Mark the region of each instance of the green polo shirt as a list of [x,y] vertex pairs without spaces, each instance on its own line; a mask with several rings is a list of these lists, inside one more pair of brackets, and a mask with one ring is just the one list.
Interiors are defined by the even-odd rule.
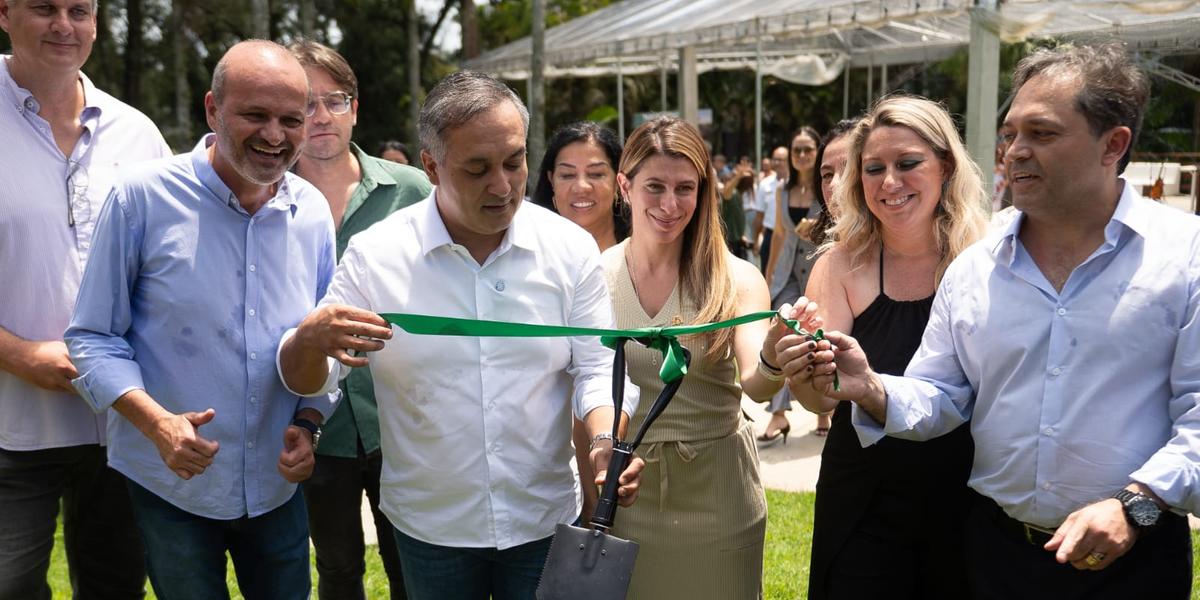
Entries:
[[[400,209],[427,198],[433,188],[425,174],[418,169],[369,156],[352,142],[351,148],[360,164],[362,173],[360,182],[350,198],[337,235],[337,257],[339,261],[347,247],[351,237]],[[377,405],[369,367],[354,368],[340,383],[342,398],[335,412],[322,427],[322,436],[317,455],[352,458],[357,456],[357,444],[360,439],[364,451],[369,454],[381,448]]]

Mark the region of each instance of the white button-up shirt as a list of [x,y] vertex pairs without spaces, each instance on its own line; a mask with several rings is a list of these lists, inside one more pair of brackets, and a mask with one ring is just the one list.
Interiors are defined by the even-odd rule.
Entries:
[[1072,272],[1061,292],[1054,290],[1017,236],[1024,218],[1020,213],[1004,229],[969,248],[951,264],[940,285],[922,343],[902,378],[882,375],[888,394],[887,421],[884,428],[854,407],[853,417],[862,443],[869,444],[886,434],[909,439],[926,439],[946,433],[969,418],[976,448],[969,485],[997,502],[1012,518],[1047,527],[1057,527],[1071,512],[1114,493],[1132,481],[1142,482],[1175,509],[1200,512],[1200,219],[1144,199],[1127,183],[1099,248]]
[[758,184],[756,188],[756,203],[755,210],[763,213],[763,228],[774,230],[776,218],[776,192],[781,180],[773,174],[770,176],[762,179]]
[[[578,517],[577,480],[572,471],[571,415],[585,415],[596,407],[611,406],[613,353],[593,337],[561,338],[485,338],[411,335],[398,328],[383,350],[369,356],[380,416],[382,454],[381,509],[403,533],[426,542],[443,546],[508,548],[550,536],[557,523],[574,521]],[[539,324],[611,328],[614,320],[596,246],[589,234],[571,222],[529,202],[522,202],[499,247],[480,266],[463,246],[453,243],[436,206],[436,190],[425,200],[398,212],[351,239],[323,303],[349,304],[377,312],[395,312]],[[623,411],[631,415],[637,408],[638,389],[626,380]]]
[[[58,148],[48,122],[38,115],[38,100],[11,78],[6,57],[0,55],[0,275],[0,326],[17,336],[32,341],[61,340],[70,319],[91,245],[96,220],[119,169],[140,161],[169,156],[170,151],[155,125],[143,114],[98,89],[80,73],[86,103],[79,117],[84,131],[68,158]],[[45,390],[30,384],[5,371],[0,371],[0,447],[10,450],[33,450],[104,442],[106,415],[95,413],[75,394]]]

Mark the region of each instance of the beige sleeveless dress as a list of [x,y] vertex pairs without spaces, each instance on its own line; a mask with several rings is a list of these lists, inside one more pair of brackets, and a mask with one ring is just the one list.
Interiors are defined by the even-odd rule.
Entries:
[[[742,392],[732,351],[711,363],[703,358],[708,346],[703,339],[683,339],[684,344],[693,354],[692,364],[674,400],[651,427],[637,453],[647,462],[641,477],[640,494],[633,507],[618,509],[613,534],[639,543],[640,548],[628,598],[632,600],[750,600],[762,597],[761,579],[766,519],[766,502],[759,475],[759,462],[751,428],[740,407]],[[694,302],[680,296],[678,286],[658,316],[646,315],[636,296],[625,258],[626,241],[604,252],[603,261],[618,328],[630,328],[692,323],[697,311]],[[660,354],[631,341],[626,347],[628,374],[641,391],[639,406],[629,426],[630,437],[636,432],[663,386],[657,375],[661,362]]]

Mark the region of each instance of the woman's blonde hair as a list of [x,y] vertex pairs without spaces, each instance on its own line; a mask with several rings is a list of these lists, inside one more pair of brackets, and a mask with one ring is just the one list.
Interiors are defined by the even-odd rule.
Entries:
[[[683,234],[679,269],[680,287],[698,306],[697,323],[706,323],[734,317],[736,310],[736,290],[729,265],[722,227],[719,219],[716,187],[712,178],[713,170],[709,153],[697,129],[689,123],[674,117],[660,116],[643,124],[629,136],[622,154],[619,169],[626,179],[633,180],[647,158],[658,155],[688,160],[695,169],[699,179],[696,209]],[[720,356],[732,339],[732,328],[725,328],[710,333],[708,357]],[[638,235],[635,225],[631,236]]]
[[862,264],[866,253],[882,244],[881,222],[868,209],[861,180],[862,172],[861,155],[868,137],[875,128],[894,126],[906,127],[921,137],[946,168],[942,194],[935,209],[932,234],[941,257],[935,273],[935,282],[939,283],[950,262],[985,233],[987,222],[984,206],[987,197],[978,167],[969,156],[950,115],[940,104],[925,98],[913,96],[890,96],[879,101],[851,132],[846,166],[835,184],[841,212],[829,239],[823,250],[835,244],[847,251],[852,269]]

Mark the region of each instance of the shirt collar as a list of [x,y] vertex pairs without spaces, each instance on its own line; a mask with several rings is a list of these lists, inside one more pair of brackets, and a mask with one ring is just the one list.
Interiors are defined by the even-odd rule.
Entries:
[[[31,91],[21,87],[13,78],[9,69],[9,61],[12,55],[0,55],[0,93],[3,97],[4,102],[13,105],[20,112],[28,112],[37,114],[40,109],[40,104]],[[80,115],[81,121],[85,127],[89,127],[91,121],[99,116],[102,111],[101,95],[89,78],[80,71],[78,75],[84,90],[85,103]]]
[[381,167],[375,158],[368,155],[356,144],[351,141],[350,148],[359,162],[361,172],[360,185],[362,185],[368,193],[376,187],[380,185],[396,185],[397,183],[394,177],[386,170]]
[[[422,218],[421,250],[423,255],[427,255],[438,247],[454,244],[437,207],[436,197],[439,189],[435,186],[423,203],[426,209]],[[533,251],[536,246],[536,233],[525,215],[528,210],[540,209],[540,207],[531,207],[532,203],[527,199],[522,201],[499,246],[494,254],[504,254],[512,245]]]
[[100,115],[103,111],[103,107],[101,102],[102,96],[99,91],[85,74],[80,71],[79,76],[84,92],[84,107],[81,113],[81,121],[85,122]]
[[[214,196],[231,208],[240,212],[246,213],[236,196],[215,170],[208,158],[208,148],[216,143],[216,137],[214,133],[204,134],[191,153],[192,166],[197,178]],[[287,171],[279,183],[276,193],[260,210],[290,210],[294,216],[296,210],[296,201],[289,184],[290,180],[294,175]]]
[[[1113,215],[1104,230],[1105,238],[1104,246],[1110,248],[1117,247],[1122,231],[1126,228],[1145,238],[1150,232],[1150,217],[1139,193],[1124,178],[1118,178],[1123,188]],[[1014,249],[1025,215],[1018,210],[1016,214],[1001,231],[997,238],[989,245],[991,252],[996,259],[1005,261],[1010,265],[1015,255]]]

